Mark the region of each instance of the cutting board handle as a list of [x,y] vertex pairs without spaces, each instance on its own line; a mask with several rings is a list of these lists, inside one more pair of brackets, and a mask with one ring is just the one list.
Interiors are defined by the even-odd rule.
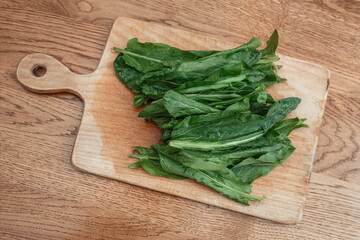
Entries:
[[85,89],[88,84],[89,80],[89,76],[83,75],[79,75],[72,72],[65,66],[60,62],[53,57],[45,54],[36,53],[28,55],[21,60],[18,66],[17,71],[17,77],[20,82],[28,89],[35,92],[42,93],[68,92],[73,93],[81,97],[81,92]]

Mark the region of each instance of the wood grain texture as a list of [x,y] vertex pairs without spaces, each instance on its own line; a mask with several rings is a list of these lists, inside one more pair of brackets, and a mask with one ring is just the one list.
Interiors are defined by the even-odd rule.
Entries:
[[[201,239],[205,237],[214,239],[359,239],[359,199],[360,161],[358,144],[360,132],[359,109],[355,107],[359,105],[359,56],[356,50],[360,40],[359,27],[359,1],[279,1],[267,2],[249,1],[240,3],[233,1],[212,1],[204,3],[196,1],[177,1],[164,3],[155,1],[90,1],[0,1],[0,129],[0,239]],[[30,53],[41,52],[54,56],[76,73],[86,74],[96,70],[113,20],[120,16],[134,17],[161,23],[233,42],[242,43],[254,34],[264,40],[276,26],[280,33],[280,53],[318,63],[328,67],[333,75],[320,134],[318,147],[302,222],[295,226],[287,226],[260,219],[115,181],[79,172],[72,167],[69,161],[81,117],[83,105],[79,98],[66,94],[38,95],[25,90],[17,81],[15,73],[17,65],[22,58]]]
[[[282,56],[278,64],[283,66],[279,71],[279,75],[290,80],[267,89],[276,100],[288,97],[298,97],[302,99],[302,103],[288,116],[306,118],[309,128],[294,132],[291,138],[294,145],[297,149],[286,164],[272,172],[269,176],[262,178],[254,183],[252,194],[259,196],[265,195],[266,199],[260,202],[254,202],[248,207],[233,201],[202,185],[195,183],[191,180],[180,181],[149,175],[143,169],[131,170],[127,166],[135,161],[129,158],[133,150],[133,146],[149,146],[159,141],[161,133],[157,126],[136,117],[141,109],[132,107],[133,95],[132,91],[119,81],[113,70],[113,62],[118,54],[110,49],[114,46],[125,48],[128,40],[134,37],[138,38],[140,42],[160,42],[184,49],[207,49],[223,50],[233,48],[238,44],[231,43],[165,26],[161,24],[150,23],[136,19],[123,17],[115,20],[98,67],[93,73],[85,75],[78,75],[71,72],[67,68],[50,56],[42,54],[31,54],[22,59],[17,70],[18,80],[27,88],[38,93],[67,92],[74,93],[82,98],[85,105],[84,112],[72,155],[71,160],[75,167],[87,172],[187,198],[193,200],[288,224],[298,223],[302,217],[311,169],[318,139],[318,135],[328,89],[330,73],[325,67],[293,58]],[[33,75],[32,70],[36,66],[46,66],[47,72],[41,78]]]

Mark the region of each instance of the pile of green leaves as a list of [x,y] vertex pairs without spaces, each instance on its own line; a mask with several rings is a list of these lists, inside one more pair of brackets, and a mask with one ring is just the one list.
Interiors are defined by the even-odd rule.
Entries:
[[177,179],[191,178],[212,188],[235,201],[248,205],[249,200],[260,200],[264,198],[250,195],[253,181],[260,177],[264,176],[283,163],[295,150],[288,136],[295,128],[305,127],[304,120],[296,118],[283,120],[300,102],[300,98],[292,97],[276,101],[264,90],[269,86],[285,80],[277,75],[277,66],[273,63],[279,59],[275,53],[278,43],[278,34],[276,29],[268,41],[265,49],[258,50],[262,43],[258,38],[253,38],[247,43],[236,48],[223,51],[185,51],[160,43],[141,43],[135,38],[128,41],[126,49],[113,48],[120,53],[114,62],[115,71],[120,80],[135,93],[134,103],[136,107],[152,102],[139,113],[139,117],[156,123],[162,131],[161,144],[154,144],[151,149],[138,146],[131,157],[140,159],[129,168],[143,167],[149,174]]

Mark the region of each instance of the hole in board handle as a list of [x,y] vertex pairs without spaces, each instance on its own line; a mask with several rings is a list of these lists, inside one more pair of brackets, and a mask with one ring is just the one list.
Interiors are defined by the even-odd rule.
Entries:
[[43,65],[39,65],[34,67],[33,66],[32,73],[35,77],[40,77],[44,76],[47,70],[45,66]]

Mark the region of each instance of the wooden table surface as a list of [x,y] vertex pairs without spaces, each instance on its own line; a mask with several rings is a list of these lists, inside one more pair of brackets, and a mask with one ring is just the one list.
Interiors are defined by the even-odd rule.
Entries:
[[[56,0],[52,1],[26,1],[0,0],[0,239],[360,239],[360,140],[360,1],[223,1],[97,1],[93,0],[79,1]],[[297,225],[284,225],[234,212],[81,172],[73,168],[70,162],[71,153],[82,114],[83,104],[79,98],[69,94],[38,95],[24,89],[16,79],[16,68],[20,60],[29,53],[40,52],[54,56],[75,72],[84,74],[92,72],[97,66],[113,22],[120,15],[159,23],[243,44],[253,35],[265,40],[276,27],[280,34],[279,53],[325,65],[331,70],[331,82],[305,208],[302,222]]]

